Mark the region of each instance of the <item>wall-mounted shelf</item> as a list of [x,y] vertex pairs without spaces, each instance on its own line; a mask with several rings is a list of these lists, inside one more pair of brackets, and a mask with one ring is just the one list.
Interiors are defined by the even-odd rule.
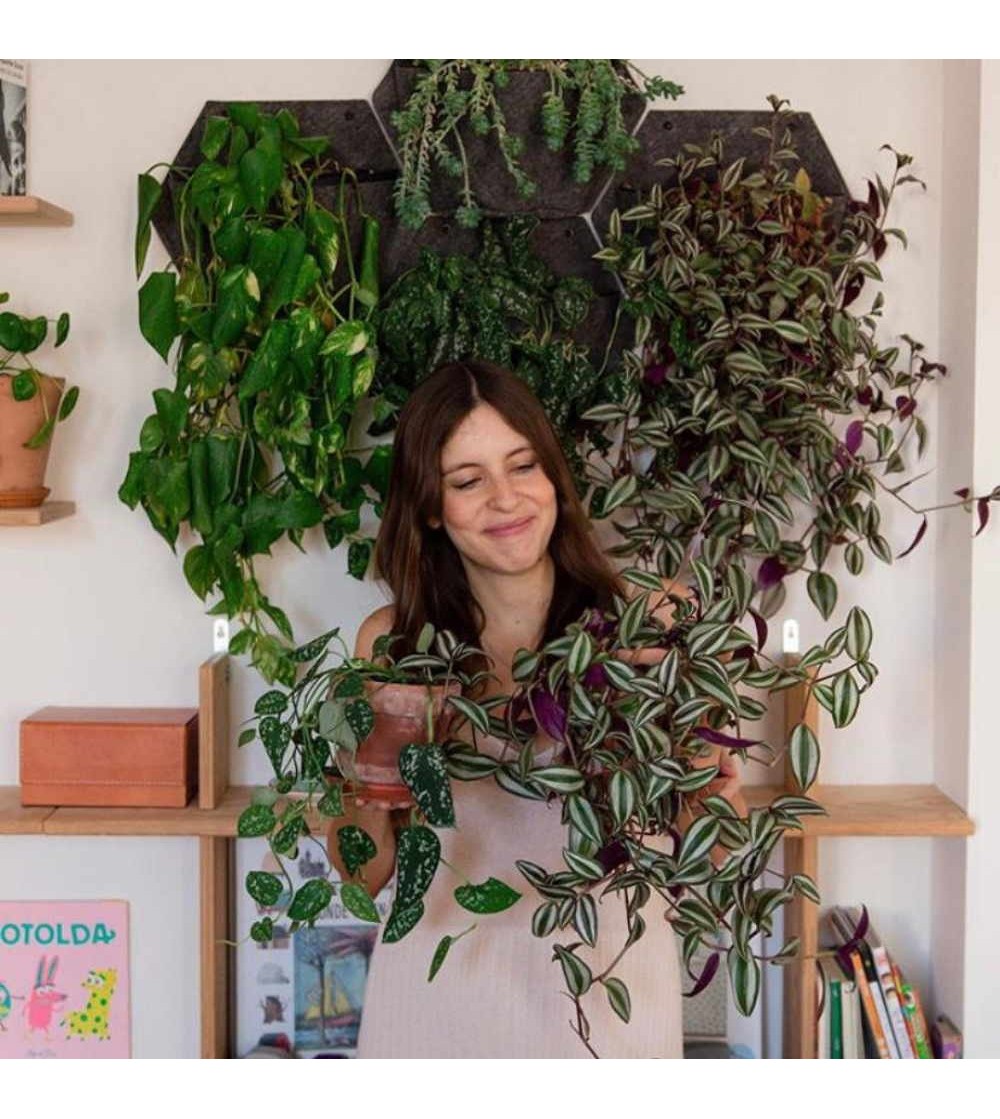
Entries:
[[76,507],[73,501],[47,501],[38,506],[27,508],[6,508],[0,507],[0,526],[36,526],[73,515]]
[[[227,654],[217,654],[201,666],[199,682],[199,796],[183,809],[22,807],[18,786],[0,787],[0,835],[182,836],[199,839],[200,861],[202,1057],[230,1057],[234,956],[225,942],[239,939],[240,930],[234,930],[234,846],[238,817],[251,801],[253,787],[228,785],[229,735],[228,706],[229,667]],[[959,806],[932,785],[812,786],[808,795],[825,807],[829,815],[804,817],[802,831],[785,831],[785,874],[806,873],[816,880],[819,839],[855,836],[930,836],[962,838],[974,833],[973,823]],[[784,1003],[784,1057],[815,1055],[816,1017],[815,955],[818,945],[818,906],[798,895],[786,908],[786,936],[799,935],[802,953],[786,967]],[[745,786],[745,795],[749,808],[765,806],[788,789],[783,785]],[[322,835],[326,825],[317,815],[308,821],[316,834]],[[790,696],[789,710],[803,711],[797,697]]]
[[0,226],[71,226],[75,220],[72,212],[66,210],[37,196],[26,195],[22,196],[0,196]]

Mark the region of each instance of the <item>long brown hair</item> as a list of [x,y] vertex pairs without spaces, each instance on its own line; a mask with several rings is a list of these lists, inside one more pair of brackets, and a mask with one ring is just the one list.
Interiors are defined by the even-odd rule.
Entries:
[[557,516],[548,547],[555,566],[554,588],[542,640],[543,644],[559,635],[588,608],[612,609],[614,594],[625,597],[624,584],[595,541],[592,527],[578,496],[568,464],[546,413],[528,386],[514,373],[487,360],[468,360],[440,365],[415,388],[401,411],[395,435],[393,459],[385,507],[374,550],[374,576],[388,585],[396,606],[392,631],[405,639],[392,647],[394,656],[412,649],[425,622],[450,631],[461,641],[477,645],[486,619],[472,595],[460,556],[444,529],[431,529],[427,519],[442,517],[440,451],[460,422],[482,401],[494,407],[509,425],[529,441],[557,494]]

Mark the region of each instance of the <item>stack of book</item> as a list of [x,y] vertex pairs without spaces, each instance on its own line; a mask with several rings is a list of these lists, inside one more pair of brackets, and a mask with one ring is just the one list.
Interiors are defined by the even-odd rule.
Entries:
[[[918,992],[906,979],[890,956],[878,934],[860,908],[836,907],[826,913],[828,926],[838,950],[835,955],[820,956],[818,980],[819,1008],[817,1057],[822,1058],[861,1059],[865,1058],[916,1059],[933,1057],[932,1041]],[[934,1026],[940,1031],[942,1021],[957,1035],[957,1029],[942,1017]],[[960,1056],[960,1038],[958,1051],[947,1055]]]

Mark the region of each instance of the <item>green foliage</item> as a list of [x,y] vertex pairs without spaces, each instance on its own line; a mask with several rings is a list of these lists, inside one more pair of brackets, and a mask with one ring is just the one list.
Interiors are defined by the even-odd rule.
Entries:
[[[26,402],[38,396],[42,410],[42,419],[38,428],[22,446],[29,449],[39,449],[50,439],[57,423],[67,418],[75,407],[80,391],[76,385],[63,390],[57,412],[52,415],[42,387],[45,374],[35,366],[29,356],[47,340],[50,320],[43,316],[29,318],[10,311],[2,311],[0,315],[0,375],[11,379],[11,395],[16,402]],[[70,326],[70,315],[64,311],[57,319],[54,347],[58,348],[67,338]],[[9,301],[9,293],[0,291],[0,307]]]
[[[573,180],[588,183],[597,165],[620,171],[638,144],[624,126],[622,102],[627,95],[678,97],[684,89],[661,78],[647,78],[626,60],[418,60],[415,84],[403,108],[391,114],[403,166],[394,190],[396,213],[405,228],[419,229],[431,213],[431,184],[434,171],[461,180],[460,203],[455,215],[461,227],[476,227],[484,215],[472,192],[463,137],[492,135],[521,197],[532,198],[538,189],[519,163],[527,139],[510,131],[503,109],[501,93],[515,70],[543,72],[549,79],[549,87],[538,107],[538,122],[547,147],[556,152],[571,144]],[[633,71],[644,79],[640,85]]]

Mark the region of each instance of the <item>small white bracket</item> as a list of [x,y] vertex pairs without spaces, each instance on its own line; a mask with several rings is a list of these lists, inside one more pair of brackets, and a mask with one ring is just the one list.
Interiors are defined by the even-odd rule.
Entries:
[[783,623],[782,632],[782,649],[785,654],[797,654],[799,651],[799,630],[797,621],[793,619],[788,619]]
[[230,637],[230,629],[228,619],[222,618],[216,618],[213,623],[213,651],[217,653],[220,652],[228,652]]

